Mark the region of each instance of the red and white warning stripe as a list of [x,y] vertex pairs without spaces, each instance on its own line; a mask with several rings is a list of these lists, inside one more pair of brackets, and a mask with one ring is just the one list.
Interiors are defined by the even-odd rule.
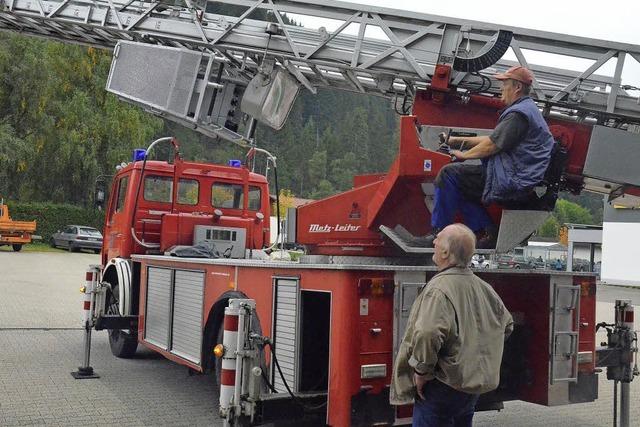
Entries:
[[233,396],[236,383],[236,367],[239,318],[240,311],[238,306],[230,305],[225,309],[223,341],[223,345],[225,350],[222,360],[220,378],[220,406],[221,410],[226,410],[230,407]]
[[94,277],[96,274],[93,268],[89,267],[86,272],[85,279],[85,283],[83,295],[83,323],[86,324],[90,320],[91,316],[91,311],[92,307],[91,305],[92,301],[92,297],[94,282]]
[[616,326],[625,327],[632,331],[634,330],[634,307],[631,300],[616,300],[615,321]]
[[92,320],[92,315],[95,305],[95,291],[97,286],[100,267],[98,266],[92,265],[88,267],[85,276],[85,285],[83,288],[83,324],[86,325],[88,321]]

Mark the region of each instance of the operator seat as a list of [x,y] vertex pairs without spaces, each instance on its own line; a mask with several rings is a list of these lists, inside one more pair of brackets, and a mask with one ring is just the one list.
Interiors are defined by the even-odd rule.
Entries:
[[512,201],[508,201],[501,204],[503,209],[516,210],[533,210],[552,211],[555,206],[561,186],[563,178],[563,174],[568,160],[568,151],[564,144],[558,139],[556,139],[552,149],[549,166],[548,166],[543,179],[530,193],[526,200]]

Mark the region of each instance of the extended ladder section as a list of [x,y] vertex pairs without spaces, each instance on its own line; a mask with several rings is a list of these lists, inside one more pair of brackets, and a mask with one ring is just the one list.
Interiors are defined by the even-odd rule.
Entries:
[[[299,86],[314,92],[319,88],[334,88],[395,98],[399,96],[411,98],[415,91],[430,86],[438,65],[450,65],[449,85],[462,95],[474,93],[496,94],[500,85],[490,76],[517,63],[532,69],[538,77],[533,86],[533,97],[548,110],[583,119],[594,119],[601,123],[614,121],[615,126],[640,123],[640,91],[622,85],[621,79],[627,57],[640,62],[640,46],[382,8],[358,5],[328,0],[232,0],[209,2],[206,10],[188,0],[178,5],[152,1],[92,0],[0,0],[0,29],[69,42],[112,49],[120,42],[120,51],[116,50],[107,89],[154,112],[211,135],[241,141],[246,139],[236,133],[239,122],[234,110],[244,92],[242,110],[275,128],[282,127]],[[582,72],[537,65],[528,60],[540,53],[554,55],[554,64],[586,59],[589,64]],[[240,16],[225,16],[214,13],[218,6],[237,6]],[[595,74],[600,67],[613,61],[616,65],[613,77]],[[272,90],[283,97],[274,106]],[[307,26],[285,24],[288,17]],[[270,22],[253,19],[260,11]],[[246,100],[247,86],[252,88],[250,98]],[[503,59],[508,50],[513,60]]]

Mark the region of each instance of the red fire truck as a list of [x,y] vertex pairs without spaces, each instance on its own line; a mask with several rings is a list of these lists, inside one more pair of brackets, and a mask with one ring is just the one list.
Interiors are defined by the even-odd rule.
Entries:
[[[114,178],[105,226],[102,265],[89,268],[85,290],[86,354],[77,377],[90,378],[89,347],[91,329],[107,329],[113,354],[129,358],[140,344],[198,372],[215,371],[220,387],[220,411],[226,425],[290,421],[341,426],[403,423],[411,417],[411,407],[393,407],[387,403],[392,361],[403,334],[412,302],[436,271],[429,261],[432,250],[415,244],[413,236],[427,233],[437,172],[452,159],[439,145],[437,135],[485,135],[495,126],[501,105],[492,75],[515,64],[502,56],[511,48],[517,61],[536,72],[532,96],[548,121],[557,142],[549,171],[528,205],[489,207],[500,230],[496,251],[507,251],[528,237],[546,219],[559,191],[595,191],[632,206],[640,195],[639,144],[640,108],[638,96],[621,86],[625,56],[640,58],[640,46],[617,43],[338,2],[238,0],[216,2],[240,7],[239,16],[219,16],[187,1],[182,8],[151,2],[136,4],[97,0],[88,5],[79,0],[37,2],[14,0],[0,14],[0,26],[10,30],[115,49],[107,90],[128,101],[207,134],[247,146],[249,161],[214,166],[182,160],[175,139],[161,139],[119,171]],[[543,270],[483,271],[477,273],[497,290],[515,319],[515,331],[506,345],[499,388],[481,398],[481,408],[499,409],[504,401],[521,400],[549,406],[593,401],[597,396],[598,366],[606,366],[608,378],[628,384],[634,376],[630,357],[633,353],[632,306],[620,301],[606,348],[596,348],[595,275]],[[253,172],[255,121],[281,128],[300,89],[334,88],[389,97],[401,115],[399,152],[388,172],[355,177],[353,189],[287,212],[286,240],[306,247],[306,254],[296,262],[276,257],[284,243],[269,247],[270,200],[267,177]],[[594,60],[583,73],[528,64],[524,49]],[[282,14],[298,14],[340,22],[334,31],[284,25]],[[175,155],[169,161],[147,160],[160,143],[173,143]],[[618,63],[613,77],[594,74],[599,66],[613,59]],[[253,117],[242,134],[239,110]],[[269,22],[251,19],[257,9],[268,12]],[[366,28],[374,27],[387,38],[369,37]]]

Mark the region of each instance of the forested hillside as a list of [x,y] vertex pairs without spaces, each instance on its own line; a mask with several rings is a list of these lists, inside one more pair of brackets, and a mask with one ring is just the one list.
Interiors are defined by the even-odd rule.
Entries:
[[[156,137],[175,135],[181,140],[184,157],[188,159],[226,162],[230,158],[243,158],[245,150],[224,141],[213,140],[157,118],[117,99],[104,90],[111,57],[110,52],[0,33],[0,194],[7,198],[25,201],[50,201],[86,205],[90,203],[96,176],[113,174],[115,165],[128,160],[132,149],[145,146]],[[278,133],[260,126],[257,133],[258,145],[274,153],[278,158],[280,185],[300,197],[320,197],[350,187],[353,173],[385,171],[395,155],[397,121],[388,101],[378,98],[341,92],[322,91],[316,96],[304,92],[295,105],[285,128]]]

